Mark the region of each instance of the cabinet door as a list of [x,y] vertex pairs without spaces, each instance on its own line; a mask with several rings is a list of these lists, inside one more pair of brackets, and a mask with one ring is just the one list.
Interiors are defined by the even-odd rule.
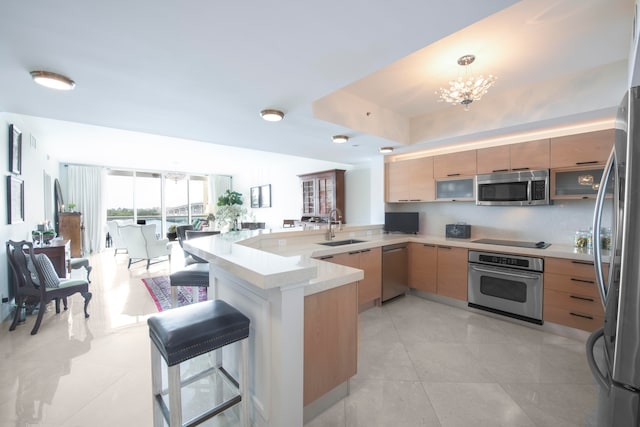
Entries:
[[435,245],[418,243],[409,243],[409,286],[420,291],[435,293],[437,292],[437,250]]
[[474,178],[453,178],[449,179],[438,179],[435,184],[436,188],[436,200],[441,201],[472,201],[475,197]]
[[326,174],[318,177],[317,180],[318,202],[317,215],[323,217],[328,217],[331,210],[335,208],[335,181],[334,176],[330,174]]
[[316,209],[316,198],[317,196],[315,188],[315,179],[303,179],[301,180],[303,199],[303,203],[302,212],[303,216],[317,216]]
[[446,246],[437,246],[437,293],[449,297],[465,301],[467,300],[468,278],[467,272],[468,258],[468,253],[466,248],[458,248]]
[[614,140],[614,129],[567,136],[551,139],[550,152],[550,167],[554,168],[600,164],[605,164],[613,146]]
[[560,199],[595,199],[604,169],[603,167],[577,167],[575,168],[569,168],[555,169],[551,171],[550,182],[550,198],[555,200]]
[[492,147],[477,150],[477,173],[480,174],[510,171],[510,146],[506,145],[502,146]]
[[358,302],[360,305],[381,299],[382,285],[381,247],[361,251],[359,255],[359,268],[364,270],[364,279],[359,282],[358,287]]
[[542,139],[544,140],[531,141],[522,143],[514,144],[510,146],[511,153],[510,158],[510,167],[512,171],[526,170],[549,169],[550,163],[550,144],[548,139]]
[[412,201],[431,201],[435,200],[435,182],[433,176],[433,157],[425,157],[423,158],[413,159],[408,161],[409,167],[409,199]]
[[434,178],[461,176],[471,176],[475,175],[477,171],[476,160],[476,150],[470,150],[468,151],[458,152],[435,156],[434,161]]
[[410,177],[410,171],[406,161],[401,161],[397,162],[386,163],[386,202],[397,202],[408,201],[410,197],[409,187]]

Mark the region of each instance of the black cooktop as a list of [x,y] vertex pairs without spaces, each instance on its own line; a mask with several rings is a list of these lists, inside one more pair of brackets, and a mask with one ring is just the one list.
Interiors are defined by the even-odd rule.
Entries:
[[510,241],[512,240],[485,239],[479,239],[471,242],[474,243],[491,244],[496,245],[511,246],[529,248],[540,249],[544,249],[550,246],[550,243],[542,242]]

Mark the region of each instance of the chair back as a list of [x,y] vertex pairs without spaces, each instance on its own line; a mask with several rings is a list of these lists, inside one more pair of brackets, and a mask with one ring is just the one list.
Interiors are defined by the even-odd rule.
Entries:
[[108,231],[112,239],[112,246],[116,249],[125,249],[126,245],[120,233],[120,228],[124,226],[134,224],[133,220],[112,220],[107,222]]
[[137,225],[131,224],[119,228],[120,235],[123,239],[130,258],[139,258],[137,259],[147,258],[146,240],[142,232],[142,225]]
[[6,244],[6,251],[9,262],[14,278],[13,282],[14,290],[14,296],[23,295],[40,297],[46,291],[45,286],[37,286],[32,279],[31,273],[28,267],[27,257],[31,258],[31,263],[34,267],[40,283],[45,283],[44,275],[35,259],[35,255],[32,242],[22,241],[17,242],[9,240]]
[[176,227],[176,232],[178,241],[181,247],[183,247],[183,242],[186,238],[186,232],[194,229],[193,225],[189,224],[190,225],[181,225]]

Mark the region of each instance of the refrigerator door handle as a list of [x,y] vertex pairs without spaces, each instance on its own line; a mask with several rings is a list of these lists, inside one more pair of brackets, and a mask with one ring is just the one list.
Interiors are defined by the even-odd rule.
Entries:
[[593,236],[592,241],[597,243],[593,245],[594,257],[594,264],[597,287],[600,295],[603,307],[606,307],[607,290],[605,287],[604,275],[602,265],[602,251],[599,243],[601,240],[601,222],[607,183],[613,170],[615,159],[615,150],[612,150],[605,166],[596,198],[595,203],[595,207],[593,223]]
[[602,372],[598,366],[595,360],[594,351],[594,347],[597,340],[604,335],[604,328],[602,327],[592,333],[588,339],[586,345],[586,353],[588,364],[592,372],[594,377],[600,386],[605,390],[609,392],[611,385],[606,376]]

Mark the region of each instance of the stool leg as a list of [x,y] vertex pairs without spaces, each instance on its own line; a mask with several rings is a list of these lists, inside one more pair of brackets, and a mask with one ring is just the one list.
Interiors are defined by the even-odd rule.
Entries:
[[162,395],[162,375],[161,356],[158,349],[152,341],[151,344],[151,359],[152,381],[152,395],[153,403],[152,401],[153,413],[153,427],[164,427],[164,416],[156,397]]
[[173,308],[177,307],[177,286],[171,286],[171,304],[172,308]]
[[170,416],[169,427],[182,427],[182,412],[181,391],[180,368],[180,364],[176,364],[176,365],[168,367],[168,390],[170,402],[169,408]]
[[241,364],[238,370],[239,372],[239,381],[241,399],[240,408],[240,425],[244,427],[250,427],[250,404],[249,381],[249,339],[247,338],[241,341]]

